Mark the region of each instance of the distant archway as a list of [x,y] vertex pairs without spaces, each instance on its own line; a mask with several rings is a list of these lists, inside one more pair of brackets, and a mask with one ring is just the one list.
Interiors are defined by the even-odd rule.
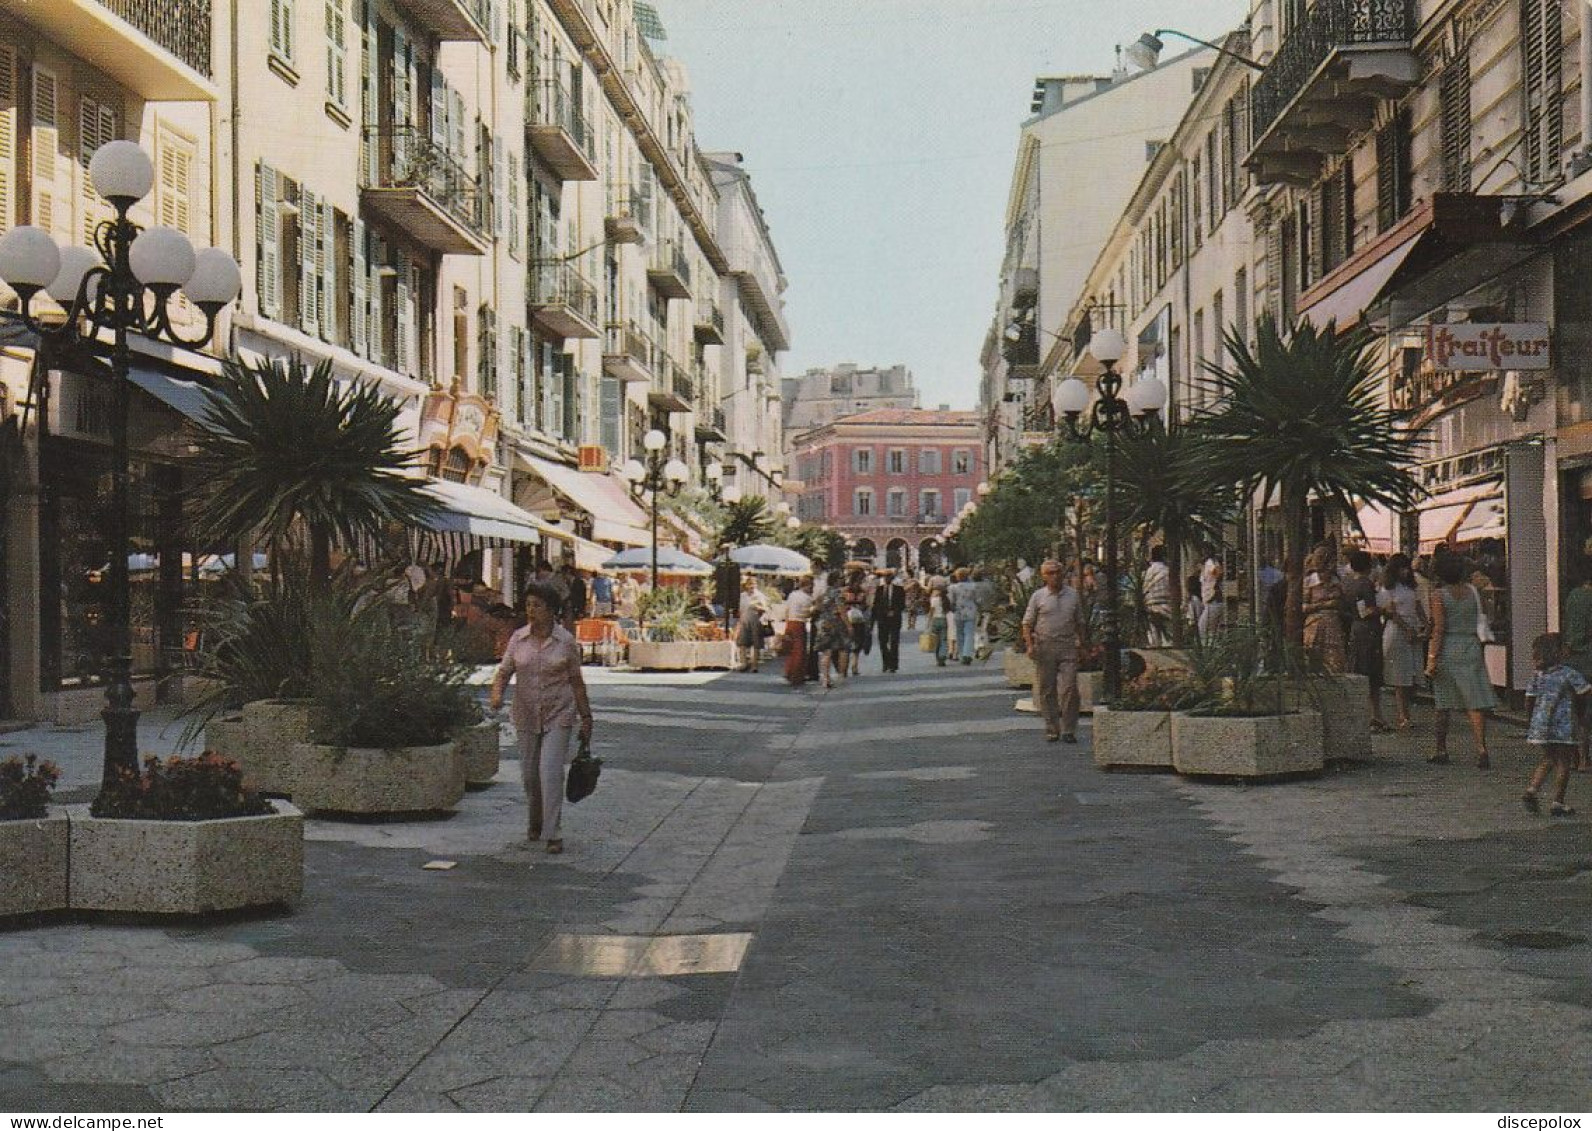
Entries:
[[870,562],[875,562],[878,555],[876,543],[872,539],[864,537],[858,539],[853,543],[852,552],[853,559]]
[[942,568],[944,560],[943,547],[937,538],[928,538],[920,542],[918,550],[919,565],[921,569],[931,572],[937,572]]
[[908,544],[903,538],[894,538],[887,543],[885,554],[885,566],[899,570],[907,567]]

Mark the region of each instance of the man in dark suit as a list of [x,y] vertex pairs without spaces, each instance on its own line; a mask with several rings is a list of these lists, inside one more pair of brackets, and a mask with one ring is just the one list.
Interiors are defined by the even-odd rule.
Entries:
[[733,623],[739,614],[742,572],[741,567],[730,555],[733,547],[727,543],[721,545],[719,557],[714,563],[713,586],[713,603],[721,608],[725,631],[730,631]]
[[872,609],[872,619],[876,630],[884,672],[891,673],[899,671],[901,630],[906,607],[906,590],[898,575],[891,571],[876,588]]

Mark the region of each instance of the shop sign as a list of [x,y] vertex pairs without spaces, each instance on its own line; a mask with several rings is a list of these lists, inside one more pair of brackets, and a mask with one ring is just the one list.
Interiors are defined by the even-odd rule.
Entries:
[[1435,371],[1469,372],[1516,370],[1544,370],[1551,367],[1549,327],[1543,323],[1498,324],[1492,323],[1429,324],[1426,329],[1425,360],[1427,366]]

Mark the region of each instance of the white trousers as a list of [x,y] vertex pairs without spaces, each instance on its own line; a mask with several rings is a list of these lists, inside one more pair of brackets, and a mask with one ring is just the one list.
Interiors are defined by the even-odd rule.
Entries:
[[523,781],[529,808],[528,830],[539,838],[560,839],[560,823],[573,730],[569,727],[553,727],[540,735],[520,729],[518,736]]

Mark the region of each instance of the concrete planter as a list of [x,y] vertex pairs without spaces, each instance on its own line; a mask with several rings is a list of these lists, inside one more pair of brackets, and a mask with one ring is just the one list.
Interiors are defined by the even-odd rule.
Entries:
[[1317,711],[1299,711],[1286,714],[1251,717],[1231,717],[1176,714],[1171,719],[1173,764],[1178,773],[1194,776],[1265,778],[1320,772],[1324,765],[1321,741],[1322,718]]
[[1289,689],[1284,699],[1292,709],[1319,711],[1323,720],[1323,754],[1328,759],[1369,759],[1373,753],[1368,677],[1354,674],[1323,675],[1310,679],[1308,688]]
[[501,742],[501,724],[495,720],[487,720],[462,731],[455,742],[458,757],[462,764],[467,787],[483,788],[492,784],[499,769]]
[[[1096,705],[1103,697],[1103,672],[1081,672],[1078,676],[1080,714],[1092,714],[1096,709]],[[1039,710],[1037,700],[1034,696],[1018,699],[1014,709],[1021,713],[1038,714]]]
[[356,814],[384,814],[434,812],[452,809],[464,796],[466,785],[465,767],[455,741],[440,745],[389,750],[333,747],[302,742],[291,749],[296,781],[294,803],[305,811]]
[[1091,742],[1095,764],[1102,769],[1173,769],[1172,713],[1163,711],[1120,711],[1098,706],[1094,709]]
[[1035,678],[1035,666],[1032,660],[1026,653],[1018,652],[1008,647],[1003,651],[1002,658],[1003,673],[1010,686],[1018,688],[1031,688]]
[[662,642],[634,641],[628,646],[631,667],[645,670],[688,671],[696,667],[697,641],[678,641]]
[[68,906],[69,821],[64,809],[52,808],[44,818],[0,821],[0,858],[6,862],[0,869],[0,917],[61,910]]
[[92,817],[86,805],[70,806],[69,906],[74,910],[191,915],[294,902],[301,896],[303,876],[303,816],[292,806],[277,800],[274,814],[203,821],[105,819]]
[[292,797],[295,789],[293,746],[311,739],[311,705],[304,701],[278,700],[259,700],[244,705],[239,715],[212,721],[206,728],[205,747],[238,764],[249,786],[268,795]]
[[736,658],[734,641],[730,640],[723,641],[697,641],[695,647],[694,666],[699,669],[717,669],[728,670],[734,667]]

